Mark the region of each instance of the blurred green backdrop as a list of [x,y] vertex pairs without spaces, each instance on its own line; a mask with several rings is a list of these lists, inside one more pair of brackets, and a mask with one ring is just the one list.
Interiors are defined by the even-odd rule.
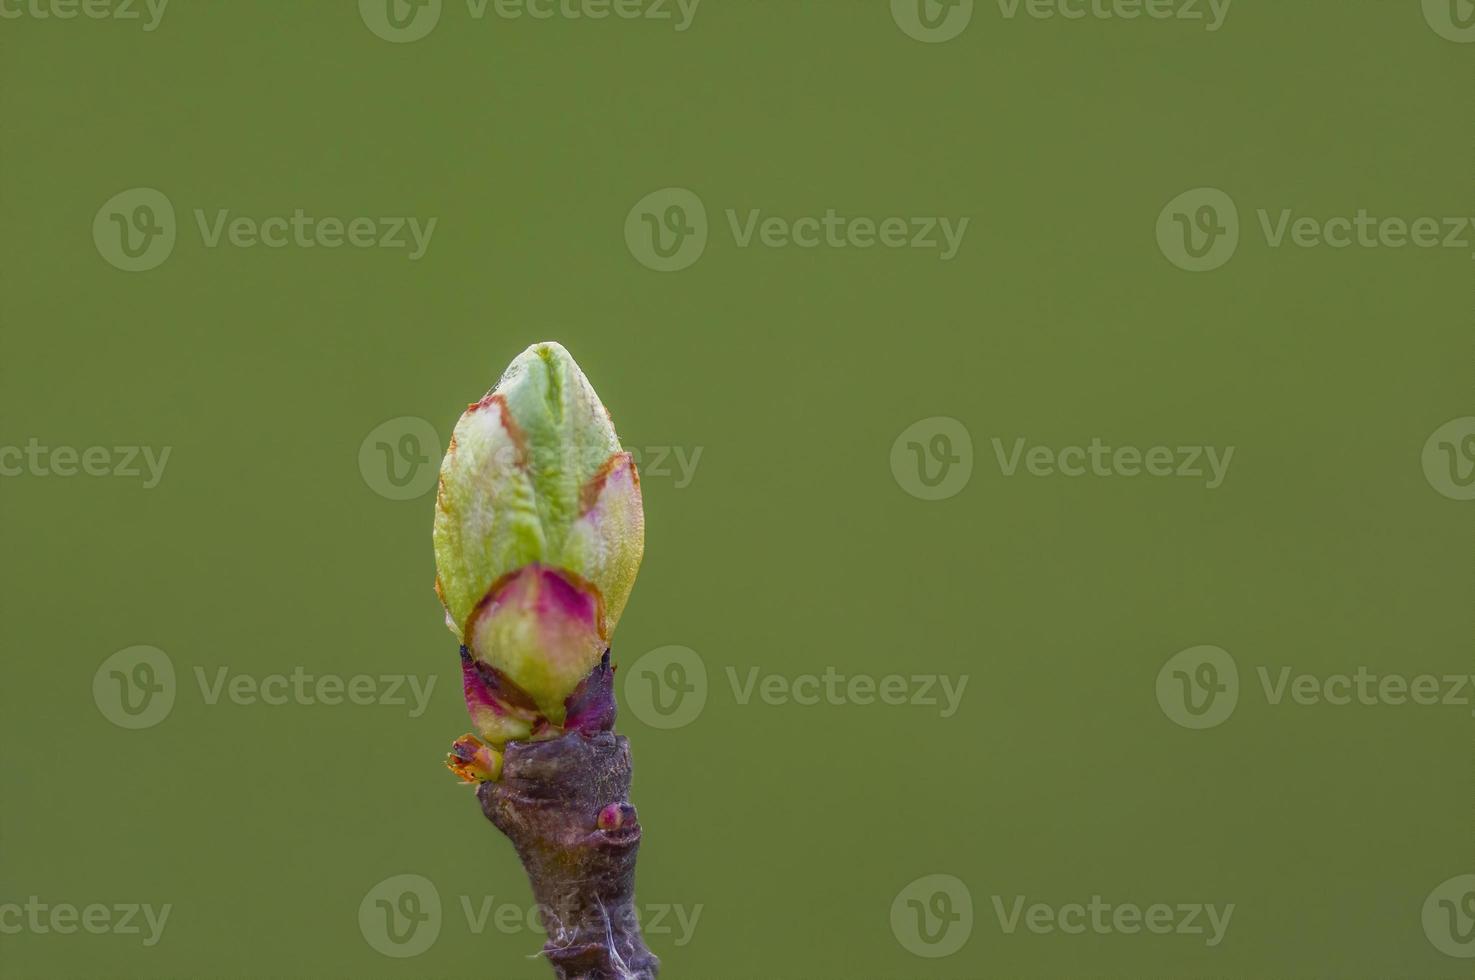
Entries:
[[[439,761],[466,723],[451,638],[432,590],[430,467],[457,416],[529,342],[557,338],[580,360],[645,469],[647,560],[614,644],[645,837],[638,883],[648,940],[671,978],[1469,977],[1474,925],[1470,691],[1455,705],[1274,703],[1280,676],[1469,674],[1472,530],[1460,478],[1475,461],[1458,419],[1470,413],[1471,229],[1449,247],[1274,247],[1261,220],[1475,216],[1468,5],[1303,0],[1211,7],[1178,0],[1044,18],[1054,4],[737,0],[549,6],[546,20],[505,4],[170,2],[5,1],[0,19],[0,416],[0,640],[0,977],[545,977],[520,864]],[[1029,447],[1235,447],[1221,484],[1193,477],[1005,473],[1019,438]],[[958,249],[773,245],[797,222],[743,238],[750,219],[821,217],[969,220]],[[1203,644],[1225,650],[1240,686],[1231,715],[1202,730],[1174,721],[1172,656]],[[365,243],[409,216],[433,231],[417,259],[412,248],[239,245],[298,212],[361,223]],[[1173,228],[1233,247],[1227,211],[1168,204],[1197,187],[1221,190],[1238,210],[1239,246],[1215,269],[1189,273],[1174,263]],[[1079,920],[1066,906],[1173,906],[1166,933]],[[1234,907],[1222,936],[1194,932],[1180,904]],[[395,876],[415,875],[409,947],[375,916],[408,910]],[[906,678],[900,705],[864,696],[891,674]],[[673,716],[655,686],[681,679],[691,700]],[[653,221],[679,270],[638,244]]]

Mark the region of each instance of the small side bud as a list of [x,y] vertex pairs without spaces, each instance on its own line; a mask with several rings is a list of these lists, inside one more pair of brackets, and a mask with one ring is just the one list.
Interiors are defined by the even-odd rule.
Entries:
[[495,781],[500,777],[503,761],[503,753],[481,741],[473,735],[467,734],[456,740],[451,751],[447,756],[446,765],[465,783],[478,783]]

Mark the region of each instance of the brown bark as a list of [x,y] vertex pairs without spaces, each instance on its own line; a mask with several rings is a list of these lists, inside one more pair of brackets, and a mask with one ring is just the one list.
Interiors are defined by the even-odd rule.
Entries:
[[643,943],[634,903],[634,875],[641,830],[628,794],[632,774],[628,740],[610,731],[572,731],[553,740],[507,743],[500,781],[482,783],[477,792],[485,816],[513,842],[527,872],[549,938],[543,949],[559,980],[655,980],[660,963]]

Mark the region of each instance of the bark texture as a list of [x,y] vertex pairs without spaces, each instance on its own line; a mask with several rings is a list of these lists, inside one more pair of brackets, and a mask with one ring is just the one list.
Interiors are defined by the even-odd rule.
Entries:
[[627,739],[610,731],[572,731],[553,740],[507,743],[501,780],[481,784],[477,795],[486,817],[513,842],[527,872],[549,937],[543,949],[558,980],[655,980],[660,963],[643,943],[634,903],[634,876],[641,829],[628,797],[631,778],[631,759]]

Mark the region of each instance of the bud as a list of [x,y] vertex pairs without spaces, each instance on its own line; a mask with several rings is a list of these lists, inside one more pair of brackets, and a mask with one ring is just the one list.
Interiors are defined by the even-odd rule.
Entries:
[[503,760],[502,753],[483,743],[473,735],[467,734],[455,741],[446,761],[447,767],[457,774],[463,783],[476,783],[494,781],[500,776]]
[[535,344],[516,358],[490,393],[469,407],[456,426],[441,469],[433,534],[437,570],[436,589],[446,610],[448,624],[462,645],[463,683],[472,720],[482,738],[497,747],[514,738],[552,737],[562,733],[570,697],[601,661],[631,591],[643,552],[643,513],[638,476],[632,458],[621,447],[608,412],[571,356],[557,342]]

